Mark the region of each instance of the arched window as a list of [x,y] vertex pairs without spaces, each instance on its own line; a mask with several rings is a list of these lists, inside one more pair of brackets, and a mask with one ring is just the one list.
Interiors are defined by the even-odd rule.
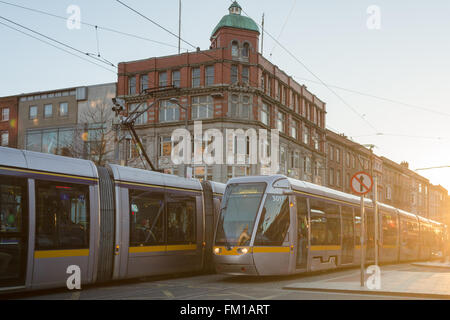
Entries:
[[249,55],[249,45],[250,44],[246,43],[243,45],[242,52],[242,56],[244,57],[248,57]]
[[237,41],[233,41],[232,44],[232,56],[238,56],[238,54],[239,48],[238,50],[238,45]]

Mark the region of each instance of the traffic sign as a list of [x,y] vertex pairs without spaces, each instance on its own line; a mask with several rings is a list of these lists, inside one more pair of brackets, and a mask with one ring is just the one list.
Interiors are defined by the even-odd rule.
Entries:
[[367,173],[363,172],[357,172],[352,178],[350,184],[351,188],[356,194],[360,195],[364,195],[370,192],[372,188],[373,184],[373,180],[371,176]]

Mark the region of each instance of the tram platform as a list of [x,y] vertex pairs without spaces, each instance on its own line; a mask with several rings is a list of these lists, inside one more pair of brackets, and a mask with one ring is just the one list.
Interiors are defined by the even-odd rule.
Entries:
[[[284,286],[283,289],[289,290],[312,291],[346,293],[354,293],[375,295],[423,298],[440,299],[450,299],[450,264],[439,262],[425,262],[421,263],[410,263],[406,264],[381,266],[380,288],[370,289],[366,282],[364,287],[360,287],[360,269],[351,269],[341,275],[334,277],[327,277],[323,279],[317,279],[310,281],[306,279]],[[370,276],[366,274],[365,279],[367,281]]]

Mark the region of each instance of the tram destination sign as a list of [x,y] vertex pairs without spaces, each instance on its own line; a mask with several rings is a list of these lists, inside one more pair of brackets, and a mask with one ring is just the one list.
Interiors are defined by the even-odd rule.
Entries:
[[365,172],[357,172],[352,178],[350,182],[350,186],[354,193],[358,194],[359,195],[364,195],[368,193],[372,190],[373,185],[373,181],[372,176]]

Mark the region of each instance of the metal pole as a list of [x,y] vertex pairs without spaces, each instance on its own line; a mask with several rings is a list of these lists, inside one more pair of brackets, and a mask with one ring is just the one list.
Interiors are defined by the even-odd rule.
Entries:
[[365,234],[365,221],[364,214],[365,216],[364,209],[364,195],[361,196],[361,201],[360,205],[361,209],[361,233],[360,237],[361,249],[360,254],[361,252],[361,262],[360,279],[360,283],[361,287],[364,287],[365,277],[365,238],[364,240]]
[[[186,107],[184,107],[185,115],[185,127],[189,135],[190,135],[190,133],[188,125],[188,108]],[[184,177],[187,178],[187,174],[188,168],[186,162],[184,165]]]
[[181,0],[179,0],[179,26],[178,43],[178,54],[180,54],[181,36]]
[[377,188],[378,180],[376,176],[374,178],[374,214],[375,224],[374,222],[375,227],[375,231],[374,235],[375,239],[375,265],[378,266],[379,261],[379,251],[378,247],[379,243],[379,229],[378,222],[379,224],[378,215],[378,199]]
[[261,55],[263,55],[264,45],[264,14],[263,12],[262,21],[262,29],[261,44]]

